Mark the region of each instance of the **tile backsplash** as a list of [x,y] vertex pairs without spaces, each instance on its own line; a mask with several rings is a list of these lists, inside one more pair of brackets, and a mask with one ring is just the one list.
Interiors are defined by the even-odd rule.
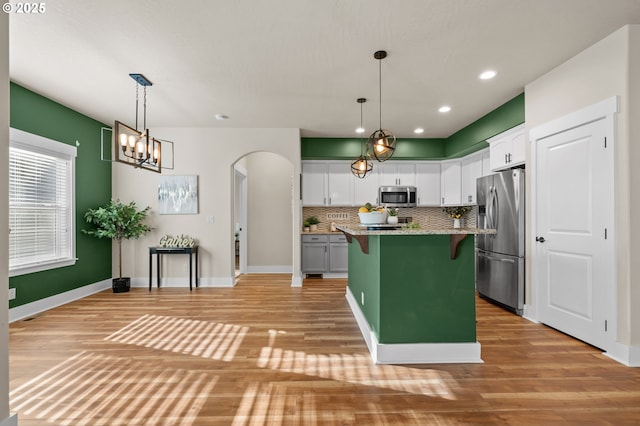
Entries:
[[[347,225],[355,225],[359,223],[358,211],[358,207],[303,207],[303,220],[311,216],[317,216],[320,222],[318,225],[318,231],[329,231],[331,227],[331,223]],[[412,221],[420,224],[424,228],[451,228],[453,220],[445,213],[441,207],[416,207],[412,208],[400,208],[398,214],[399,218],[410,217]],[[477,206],[470,206],[471,210],[465,214],[463,226],[472,228],[476,226],[476,218]]]

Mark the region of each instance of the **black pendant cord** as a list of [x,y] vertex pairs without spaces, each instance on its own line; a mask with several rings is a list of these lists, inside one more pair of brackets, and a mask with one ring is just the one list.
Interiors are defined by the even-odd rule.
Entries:
[[361,103],[359,98],[358,102],[359,102],[361,106],[361,110],[360,129],[362,129],[363,130],[360,137],[361,141],[361,157],[364,157],[364,151],[363,149],[365,144],[364,143],[364,139],[363,134],[364,136],[363,119],[363,105],[364,101],[362,102]]
[[139,104],[139,85],[136,81],[136,114],[135,125],[135,129],[138,130],[138,122]]
[[381,92],[382,94],[381,85],[381,66],[382,58],[377,60],[379,60],[379,128],[382,129],[381,120],[382,113],[381,112]]

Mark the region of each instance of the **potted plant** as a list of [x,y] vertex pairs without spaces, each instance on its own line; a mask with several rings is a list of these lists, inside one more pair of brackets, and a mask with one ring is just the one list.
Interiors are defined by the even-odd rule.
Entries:
[[84,216],[86,221],[95,227],[92,229],[83,229],[82,232],[99,238],[108,238],[116,241],[118,246],[119,275],[118,278],[114,278],[112,284],[113,292],[117,293],[130,291],[130,277],[122,277],[122,239],[136,239],[151,231],[150,227],[143,223],[150,209],[150,206],[138,211],[136,204],[133,201],[128,204],[124,204],[117,200],[112,199],[106,206],[102,206],[95,209],[89,209]]
[[310,230],[310,226],[309,222],[305,220],[303,223],[303,228],[304,232],[309,232]]
[[453,228],[461,228],[461,220],[463,216],[466,212],[471,209],[468,207],[464,207],[460,206],[458,207],[447,207],[442,210],[449,216],[449,217],[453,219]]
[[310,231],[317,231],[317,224],[321,223],[320,222],[316,216],[310,216],[305,220],[305,224],[308,224],[310,229]]
[[390,224],[394,225],[398,223],[398,215],[397,217],[398,212],[398,208],[387,208],[388,215],[387,219],[387,223]]

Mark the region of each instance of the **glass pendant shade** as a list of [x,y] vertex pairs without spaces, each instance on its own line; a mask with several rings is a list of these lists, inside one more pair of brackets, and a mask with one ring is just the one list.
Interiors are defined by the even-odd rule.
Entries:
[[372,172],[373,168],[373,164],[368,157],[362,155],[351,163],[351,171],[353,175],[359,178],[365,178],[368,174]]

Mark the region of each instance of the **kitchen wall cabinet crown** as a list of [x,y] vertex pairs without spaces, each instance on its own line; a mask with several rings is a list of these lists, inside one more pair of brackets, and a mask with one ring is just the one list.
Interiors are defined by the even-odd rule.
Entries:
[[492,171],[499,171],[515,167],[525,163],[526,143],[525,123],[497,135],[487,140],[490,146],[490,167]]

